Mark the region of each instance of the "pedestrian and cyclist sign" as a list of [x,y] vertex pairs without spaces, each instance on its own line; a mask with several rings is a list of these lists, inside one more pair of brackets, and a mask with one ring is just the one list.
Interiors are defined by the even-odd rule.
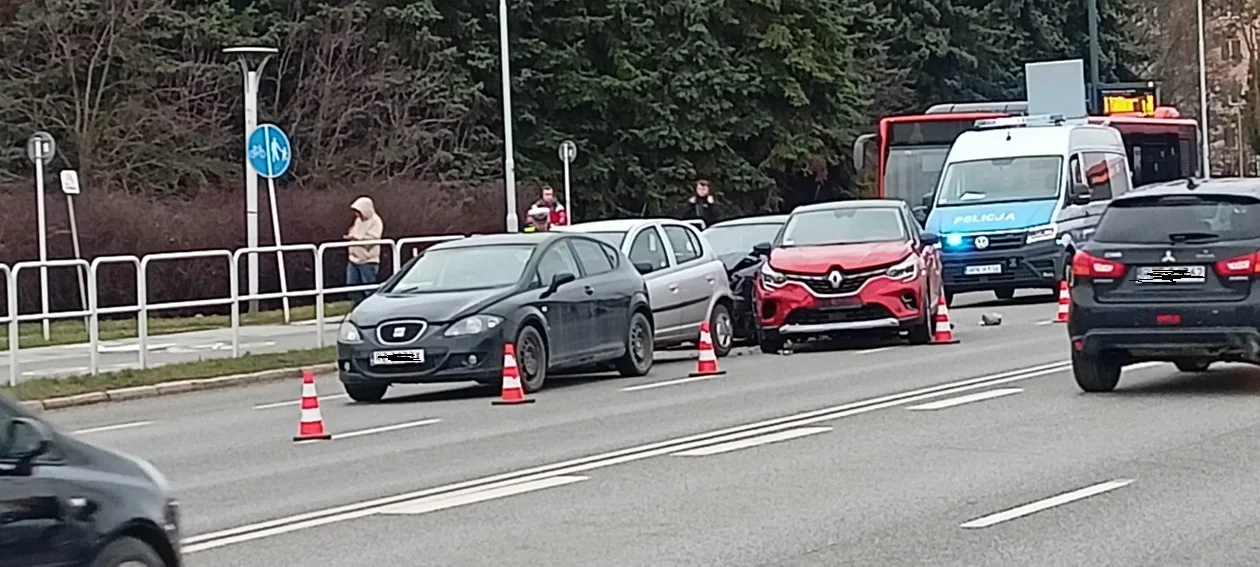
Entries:
[[256,172],[264,178],[273,179],[280,177],[289,169],[292,159],[290,142],[286,134],[278,127],[272,124],[261,124],[249,136],[247,146],[247,155],[250,164]]

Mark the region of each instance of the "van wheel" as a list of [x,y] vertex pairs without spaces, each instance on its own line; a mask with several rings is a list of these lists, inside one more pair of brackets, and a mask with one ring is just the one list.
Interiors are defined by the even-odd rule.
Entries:
[[1102,354],[1098,355],[1088,355],[1074,350],[1071,357],[1073,373],[1079,387],[1086,392],[1096,393],[1113,391],[1117,384],[1120,377],[1122,365],[1119,356]]
[[995,296],[1000,300],[1009,300],[1014,298],[1016,289],[1012,288],[1002,288],[994,290]]
[[1207,370],[1211,364],[1211,361],[1203,360],[1190,360],[1179,360],[1174,362],[1179,371],[1186,372],[1203,372]]
[[104,548],[91,564],[92,567],[164,567],[165,563],[154,549],[138,539],[127,537],[123,537],[112,542]]

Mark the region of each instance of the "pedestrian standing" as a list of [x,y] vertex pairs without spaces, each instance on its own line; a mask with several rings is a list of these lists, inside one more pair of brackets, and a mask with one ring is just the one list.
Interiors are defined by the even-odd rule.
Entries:
[[680,220],[687,220],[698,219],[703,221],[705,227],[713,225],[720,219],[718,206],[712,193],[710,182],[702,179],[696,182],[694,188],[694,194],[684,201],[680,206],[678,216]]
[[[377,283],[380,261],[380,246],[376,244],[371,245],[353,246],[348,247],[348,261],[346,269],[346,286],[370,285]],[[344,238],[349,241],[369,241],[381,239],[383,234],[383,220],[376,213],[373,201],[369,197],[363,196],[355,200],[351,206],[355,216],[354,222]],[[368,296],[370,292],[362,291],[351,291],[350,296],[355,307]]]

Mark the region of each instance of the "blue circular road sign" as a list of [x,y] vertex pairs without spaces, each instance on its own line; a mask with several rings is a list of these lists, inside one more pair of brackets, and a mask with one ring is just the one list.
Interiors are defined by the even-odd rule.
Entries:
[[289,169],[291,162],[291,146],[287,135],[278,127],[272,124],[262,124],[255,128],[248,138],[247,149],[248,161],[256,172],[260,175],[267,178],[276,178],[282,176]]

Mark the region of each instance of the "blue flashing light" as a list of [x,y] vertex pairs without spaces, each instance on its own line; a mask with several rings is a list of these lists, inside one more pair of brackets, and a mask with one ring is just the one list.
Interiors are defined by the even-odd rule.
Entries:
[[962,245],[963,241],[963,236],[956,234],[949,234],[946,238],[946,244],[951,247],[958,247]]

